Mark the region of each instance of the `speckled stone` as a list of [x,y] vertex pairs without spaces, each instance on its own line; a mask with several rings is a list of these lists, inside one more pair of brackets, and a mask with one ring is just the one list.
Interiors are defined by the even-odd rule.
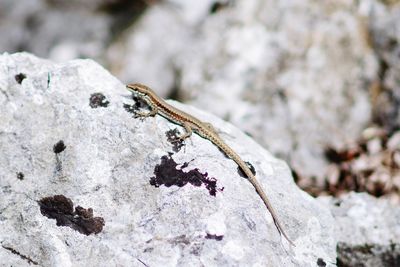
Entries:
[[143,119],[135,118],[131,112],[136,106],[130,94],[119,81],[92,60],[75,60],[59,64],[37,58],[29,54],[0,55],[0,257],[6,266],[25,266],[36,263],[42,266],[289,266],[315,266],[319,261],[333,267],[336,257],[333,220],[327,208],[296,187],[286,163],[275,158],[246,135],[230,124],[200,110],[171,101],[169,103],[213,124],[224,140],[254,167],[261,182],[288,234],[297,246],[292,247],[280,236],[269,213],[249,182],[239,174],[236,164],[210,142],[195,134],[181,146],[171,144],[171,129],[183,129],[159,116]]

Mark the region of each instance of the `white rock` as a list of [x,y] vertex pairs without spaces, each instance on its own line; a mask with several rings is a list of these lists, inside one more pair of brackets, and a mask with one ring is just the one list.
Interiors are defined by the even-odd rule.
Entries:
[[[165,135],[165,131],[179,127],[159,116],[142,120],[136,119],[123,107],[124,103],[133,104],[129,94],[120,82],[91,60],[76,60],[61,64],[54,64],[27,54],[2,54],[0,58],[0,223],[0,254],[2,264],[24,266],[30,265],[21,255],[25,256],[42,266],[200,266],[315,266],[318,261],[333,267],[336,257],[332,218],[327,208],[297,188],[285,163],[273,157],[247,136],[231,125],[211,115],[175,102],[170,103],[214,124],[225,140],[247,161],[251,162],[289,236],[293,239],[297,247],[286,247],[261,200],[247,180],[238,175],[236,163],[226,157],[210,142],[194,134],[182,149],[173,155],[169,162],[177,162],[185,174],[191,170],[199,177],[215,177],[217,188],[225,188],[212,196],[204,186],[151,186],[150,180],[155,174],[173,178],[167,171],[182,173],[173,166],[169,169],[161,165],[160,158],[173,150]],[[85,235],[69,227],[57,226],[55,220],[42,215],[38,201],[56,195],[63,195],[72,200],[74,207],[93,208],[93,216],[104,218],[105,225],[98,234]],[[20,84],[15,80],[15,75],[23,73],[26,77]],[[105,105],[108,100],[108,106],[92,108],[90,104],[99,103]],[[40,95],[40,103],[32,100]],[[17,254],[6,248],[12,248]]]

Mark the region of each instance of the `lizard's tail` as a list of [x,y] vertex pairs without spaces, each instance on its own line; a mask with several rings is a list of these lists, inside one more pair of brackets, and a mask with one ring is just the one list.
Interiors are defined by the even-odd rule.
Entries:
[[295,245],[288,236],[284,230],[278,218],[277,214],[271,204],[259,181],[257,180],[255,176],[251,171],[250,169],[246,164],[235,151],[228,146],[224,147],[229,149],[224,151],[227,155],[228,156],[236,162],[241,169],[246,175],[251,184],[253,185],[256,191],[259,195],[263,201],[265,205],[269,211],[280,234],[283,235],[286,240],[293,246],[295,246]]
[[280,234],[284,236],[287,241],[293,246],[295,246],[286,233],[283,228],[278,218],[276,213],[271,204],[267,196],[261,186],[261,185],[253,174],[250,169],[237,153],[220,138],[218,137],[214,137],[213,134],[205,137],[217,146],[230,158],[235,161],[245,174],[250,182],[254,187],[257,192],[263,201],[265,205],[271,214],[274,221],[274,223],[278,230]]
[[250,182],[254,187],[259,195],[263,201],[265,205],[271,214],[272,217],[274,221],[274,223],[278,230],[280,234],[282,234],[289,243],[293,246],[295,246],[284,230],[273,207],[268,198],[266,194],[262,188],[260,183],[259,182],[248,167],[245,165],[245,167],[240,165],[242,165],[246,163],[243,162],[243,164],[239,164],[240,168],[244,171],[248,178]]

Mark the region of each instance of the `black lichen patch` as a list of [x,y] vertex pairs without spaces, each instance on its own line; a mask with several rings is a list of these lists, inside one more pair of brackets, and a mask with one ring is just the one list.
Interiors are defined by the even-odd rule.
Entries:
[[123,105],[124,109],[128,112],[136,115],[136,111],[137,111],[143,108],[149,109],[150,108],[146,101],[142,98],[134,94],[132,94],[132,100],[134,100],[134,104],[133,105],[124,103]]
[[[253,175],[256,175],[256,172],[254,167],[251,163],[247,162],[245,162],[246,164],[249,168]],[[238,172],[240,176],[244,178],[248,178],[247,176],[239,166],[238,168]]]
[[212,239],[217,241],[221,241],[222,240],[224,236],[222,235],[211,234],[207,233],[208,234],[204,237],[207,239]]
[[55,219],[57,223],[55,224],[58,226],[67,226],[79,232],[79,233],[87,235],[100,233],[105,225],[104,219],[101,217],[93,217],[93,209],[90,208],[86,209],[77,205],[74,212],[73,206],[73,202],[68,198],[62,195],[54,195],[56,196],[42,198],[38,203],[40,207],[41,214],[51,219]]
[[23,80],[28,76],[24,75],[26,74],[20,73],[16,75],[15,74],[15,79],[19,85],[20,84],[21,84]]
[[17,179],[22,180],[24,179],[24,174],[22,172],[18,172],[17,175]]
[[167,141],[171,143],[173,146],[173,151],[176,152],[180,151],[180,150],[184,145],[184,141],[178,137],[180,137],[180,134],[177,128],[175,128],[170,130],[169,130],[165,133],[167,138]]
[[90,97],[89,102],[90,100],[89,104],[91,108],[106,107],[110,104],[108,103],[110,103],[102,93],[93,93]]
[[317,266],[320,267],[325,267],[327,265],[323,259],[322,258],[318,258],[317,261]]
[[3,248],[18,256],[29,263],[29,264],[38,265],[38,262],[37,262],[33,260],[27,256],[22,254],[15,249],[11,247],[2,245]]
[[154,170],[155,176],[150,178],[150,184],[156,187],[163,185],[167,187],[174,186],[182,187],[189,183],[195,186],[199,187],[205,185],[206,189],[208,190],[210,195],[215,196],[217,191],[223,191],[224,188],[217,188],[217,180],[214,178],[209,178],[207,173],[202,173],[196,168],[187,172],[185,172],[181,169],[189,165],[187,163],[182,165],[181,168],[178,168],[178,164],[171,158],[172,153],[168,153],[170,155],[161,157],[161,163],[156,166]]
[[53,147],[53,149],[54,153],[58,154],[65,150],[66,147],[63,141],[64,140],[61,140],[57,142]]
[[123,107],[126,111],[130,113],[135,114],[135,112],[137,109],[135,105],[132,105],[124,103],[123,106]]

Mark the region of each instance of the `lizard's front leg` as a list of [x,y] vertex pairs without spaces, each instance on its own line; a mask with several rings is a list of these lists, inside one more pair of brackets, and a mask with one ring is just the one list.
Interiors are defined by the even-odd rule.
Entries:
[[189,122],[185,122],[181,125],[184,127],[185,131],[185,133],[184,133],[178,137],[182,141],[191,136],[192,134],[192,128],[190,123]]
[[149,107],[149,112],[147,112],[135,111],[135,118],[144,118],[152,116],[155,116],[158,112],[158,107],[152,104],[151,102],[147,101],[146,102],[146,103]]

